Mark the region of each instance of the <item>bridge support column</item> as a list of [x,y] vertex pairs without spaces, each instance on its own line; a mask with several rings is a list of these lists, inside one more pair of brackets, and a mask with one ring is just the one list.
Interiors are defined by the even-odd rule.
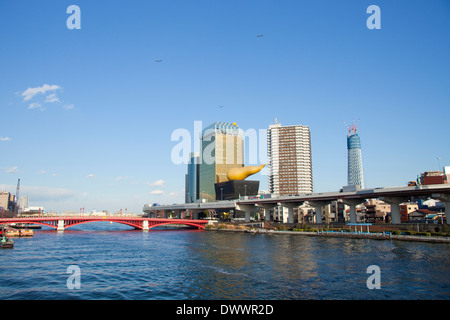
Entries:
[[344,199],[343,202],[350,207],[350,223],[357,223],[357,219],[356,206],[361,203],[361,200]]
[[400,209],[400,204],[409,200],[408,198],[400,197],[380,197],[380,201],[381,200],[391,205],[391,223],[394,224],[400,224],[401,222]]
[[283,223],[294,223],[294,209],[297,208],[303,204],[301,203],[282,203],[281,206],[288,209],[288,214],[286,218],[284,215],[283,213]]
[[445,207],[446,221],[447,224],[450,225],[450,195],[448,194],[432,194],[432,196],[431,197],[439,200],[443,202],[444,202]]
[[57,227],[57,231],[63,231],[65,230],[64,223],[65,225],[65,221],[63,220],[58,220]]
[[148,231],[149,229],[149,222],[148,220],[144,220],[143,223],[143,228],[142,230],[144,231]]
[[258,204],[257,203],[257,207],[263,208],[264,210],[264,215],[265,221],[270,221],[270,210],[272,210],[277,206],[275,205]]
[[253,212],[254,214],[255,208],[255,206],[253,205],[247,205],[237,204],[236,207],[237,210],[242,211],[244,212],[245,216],[245,222],[250,222],[250,217]]
[[198,217],[199,212],[195,210],[192,211],[192,216],[195,221],[196,219],[197,221]]
[[308,203],[315,208],[316,219],[316,223],[322,223],[323,218],[322,215],[322,208],[325,206],[329,205],[331,203],[328,201],[309,201]]

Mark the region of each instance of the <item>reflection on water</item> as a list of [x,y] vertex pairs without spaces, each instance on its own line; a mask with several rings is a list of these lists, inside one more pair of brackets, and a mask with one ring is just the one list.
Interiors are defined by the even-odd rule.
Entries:
[[[449,245],[363,239],[321,238],[293,235],[272,235],[188,230],[152,230],[148,232],[137,231],[125,226],[114,224],[89,224],[76,226],[61,233],[50,230],[36,231],[33,238],[17,238],[14,250],[0,250],[0,299],[248,299],[450,299],[450,281],[448,276],[450,269]],[[378,265],[381,270],[381,290],[369,290],[366,285],[368,265]],[[68,265],[78,265],[81,270],[81,290],[71,290],[66,287]]]

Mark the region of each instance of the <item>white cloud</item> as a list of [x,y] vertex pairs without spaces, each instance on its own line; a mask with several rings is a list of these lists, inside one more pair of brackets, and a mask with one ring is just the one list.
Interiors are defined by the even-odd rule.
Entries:
[[89,174],[85,177],[88,178],[93,178],[96,176],[93,174]]
[[39,171],[36,173],[41,174],[46,174],[46,171],[44,170],[40,170],[42,171]]
[[51,85],[45,84],[41,87],[29,88],[22,93],[23,98],[24,96],[24,101],[28,101],[32,99],[35,95],[40,94],[38,93],[44,94],[50,91],[54,91],[60,89],[61,89],[61,87],[57,85]]
[[154,190],[150,192],[150,194],[155,195],[161,195],[165,192],[162,190]]
[[74,108],[74,105],[72,104],[67,104],[62,107],[66,110],[70,110]]
[[164,185],[165,181],[161,179],[162,180],[158,180],[154,182],[149,184],[151,186],[160,186]]
[[129,178],[125,176],[125,177],[120,176],[116,178],[115,177],[115,181],[119,181],[124,180]]
[[17,166],[13,166],[15,167],[6,167],[2,168],[4,169],[6,173],[18,173],[19,171]]
[[0,141],[9,141],[12,140],[8,137],[0,137]]
[[40,109],[38,110],[42,111],[46,109],[42,107],[40,103],[31,103],[28,108],[29,109]]
[[53,93],[49,95],[46,98],[45,103],[59,103],[60,101],[56,94],[57,93]]
[[[25,195],[29,197],[29,199],[35,202],[46,201],[63,201],[71,198],[75,198],[78,194],[76,192],[68,189],[58,188],[39,187],[33,186],[28,186],[24,185],[26,186],[21,186],[21,195]],[[15,193],[16,187],[15,185],[0,185],[0,190],[8,190]]]

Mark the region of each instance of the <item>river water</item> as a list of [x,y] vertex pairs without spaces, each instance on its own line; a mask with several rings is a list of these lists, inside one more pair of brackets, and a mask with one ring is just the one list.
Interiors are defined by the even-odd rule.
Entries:
[[[445,300],[450,299],[450,244],[391,241],[385,240],[328,238],[293,235],[279,235],[187,230],[152,230],[145,232],[131,229],[125,225],[104,223],[91,223],[73,227],[63,232],[51,230],[35,230],[33,238],[16,238],[14,249],[0,249],[0,299],[28,300],[91,299],[211,300],[226,299],[272,300],[393,299],[432,299]],[[369,282],[380,284],[379,289],[369,289],[367,284],[369,277],[376,277]],[[378,273],[368,273],[368,268],[371,264],[380,268]],[[71,266],[78,268],[79,273],[74,272]]]

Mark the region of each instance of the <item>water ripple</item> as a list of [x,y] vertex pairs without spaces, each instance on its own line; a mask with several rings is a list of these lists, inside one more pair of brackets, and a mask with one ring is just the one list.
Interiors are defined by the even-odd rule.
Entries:
[[[126,229],[90,229],[84,230],[81,225],[78,230],[57,233],[53,231],[36,231],[34,237],[29,239],[17,238],[14,250],[0,250],[0,299],[39,299],[43,300],[70,299],[177,299],[358,299],[450,299],[450,257],[448,244],[407,243],[392,241],[377,241],[365,239],[339,239],[296,236],[252,235],[240,233],[231,233],[169,230],[144,232]],[[381,268],[381,290],[369,290],[366,285],[367,267],[373,263]],[[66,268],[71,265],[80,266],[80,289],[69,289],[66,284],[69,275]]]

